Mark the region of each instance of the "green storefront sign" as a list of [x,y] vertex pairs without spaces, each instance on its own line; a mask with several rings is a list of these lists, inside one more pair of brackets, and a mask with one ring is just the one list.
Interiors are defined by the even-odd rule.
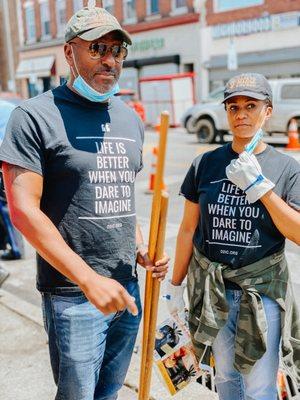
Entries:
[[147,39],[138,41],[134,41],[131,50],[133,52],[144,52],[150,50],[157,50],[161,49],[165,47],[165,42],[164,38],[154,38],[152,39]]

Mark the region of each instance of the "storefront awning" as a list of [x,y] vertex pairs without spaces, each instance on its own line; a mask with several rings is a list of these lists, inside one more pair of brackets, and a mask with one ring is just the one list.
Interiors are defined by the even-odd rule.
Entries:
[[300,47],[294,47],[292,48],[278,49],[246,53],[240,53],[237,55],[238,59],[238,69],[235,71],[231,71],[227,69],[227,54],[215,56],[212,57],[208,62],[204,63],[204,67],[208,69],[210,81],[222,81],[230,79],[233,76],[237,74],[251,72],[260,73],[264,75],[268,78],[273,78],[293,76],[298,76],[300,69]]
[[[244,66],[250,65],[269,64],[279,63],[294,62],[300,62],[300,47],[294,47],[292,48],[276,49],[272,50],[252,52],[248,53],[238,53],[238,61],[239,65]],[[215,69],[227,67],[227,54],[223,54],[225,55],[212,56],[210,60],[203,65],[209,69]]]
[[35,77],[49,77],[51,74],[51,70],[55,61],[55,57],[53,55],[49,56],[37,57],[34,58],[21,60],[18,66],[16,73],[16,78],[19,79]]

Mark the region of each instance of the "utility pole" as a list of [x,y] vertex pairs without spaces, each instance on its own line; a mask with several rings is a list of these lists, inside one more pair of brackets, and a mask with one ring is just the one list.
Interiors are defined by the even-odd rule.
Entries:
[[15,72],[15,68],[13,50],[13,46],[11,36],[11,29],[9,9],[8,0],[2,0],[2,5],[4,21],[4,35],[6,46],[6,52],[8,71],[8,76],[9,78],[8,83],[8,87],[9,91],[13,91],[14,92],[16,91]]

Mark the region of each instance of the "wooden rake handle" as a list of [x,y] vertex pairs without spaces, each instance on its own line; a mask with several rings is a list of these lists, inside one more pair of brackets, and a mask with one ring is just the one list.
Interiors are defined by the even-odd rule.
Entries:
[[[152,206],[149,240],[149,257],[153,263],[155,260],[155,256],[157,254],[157,245],[159,229],[159,224],[161,212],[162,192],[166,150],[167,139],[167,135],[169,124],[169,116],[168,112],[163,112],[161,115],[160,131],[157,166],[157,169],[155,177],[154,192]],[[148,357],[148,338],[150,327],[150,321],[152,324],[151,310],[153,302],[152,296],[153,294],[153,282],[152,273],[147,270],[146,279],[144,303],[143,341],[140,376],[140,387],[139,400],[147,400],[143,393],[144,389],[148,384],[145,377],[145,367]]]
[[[144,360],[142,360],[140,380],[139,396],[139,400],[148,400],[150,395],[150,390],[153,361],[153,356],[155,345],[156,324],[157,320],[158,307],[160,288],[160,281],[156,278],[151,278],[152,282],[151,305],[149,315],[148,327],[149,327],[147,336],[143,338],[143,342]],[[164,253],[164,247],[166,227],[167,218],[168,200],[169,197],[167,193],[162,194],[161,202],[159,224],[156,251],[154,261],[155,262],[162,258]]]

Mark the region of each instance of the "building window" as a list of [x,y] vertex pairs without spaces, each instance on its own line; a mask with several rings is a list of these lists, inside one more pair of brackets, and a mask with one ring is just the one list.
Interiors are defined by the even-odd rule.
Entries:
[[214,0],[214,10],[217,12],[222,12],[234,9],[244,8],[253,6],[262,5],[264,2],[264,0],[242,0],[244,1],[236,0]]
[[124,22],[127,23],[132,23],[136,22],[136,1],[134,0],[124,0],[123,2],[123,6]]
[[172,14],[181,14],[187,12],[187,1],[185,0],[172,0]]
[[64,33],[66,22],[66,4],[65,0],[56,0],[56,14],[57,32],[57,36],[60,37],[64,35]]
[[147,15],[159,14],[159,0],[147,0]]
[[50,17],[48,0],[40,0],[40,8],[41,26],[41,30],[42,38],[49,38],[50,36]]
[[73,0],[73,9],[74,13],[78,11],[83,8],[83,0]]
[[110,14],[114,15],[114,1],[112,0],[102,0],[102,4],[103,8],[105,8]]
[[186,0],[175,0],[174,3],[174,8],[179,8],[186,7]]
[[35,42],[36,40],[36,34],[35,15],[34,5],[32,2],[28,2],[24,4],[25,10],[26,27],[27,37],[27,42]]
[[300,98],[300,85],[293,84],[287,84],[282,87],[281,94],[281,98],[285,100],[299,100]]

